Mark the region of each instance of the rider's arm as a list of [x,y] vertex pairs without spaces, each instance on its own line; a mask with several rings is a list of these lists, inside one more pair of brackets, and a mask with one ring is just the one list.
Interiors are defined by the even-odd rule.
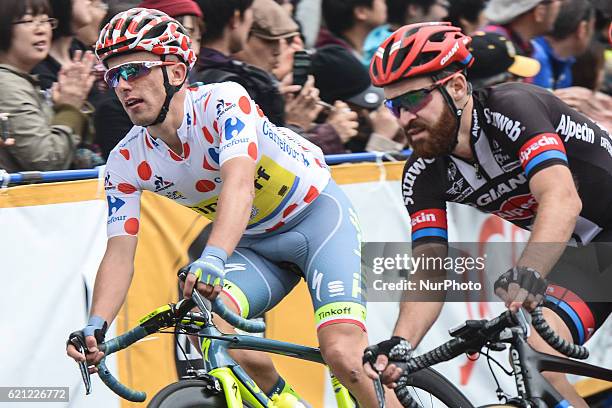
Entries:
[[254,182],[255,162],[249,157],[240,156],[225,162],[221,167],[221,177],[223,181],[223,186],[218,200],[217,213],[208,244],[223,249],[227,254],[231,254],[245,231],[251,212],[254,195]]
[[[443,305],[444,292],[420,292],[415,290],[405,292],[400,307],[399,316],[394,329],[393,335],[402,337],[409,341],[413,347],[417,346],[428,331],[436,321],[442,309]],[[440,257],[445,258],[448,252],[446,245],[433,243],[419,245],[419,246],[413,249],[412,257]],[[416,282],[423,280],[445,279],[446,271],[434,270],[417,270],[410,280]]]
[[92,304],[91,315],[101,317],[110,324],[114,319],[118,313],[125,299],[133,276],[134,268],[134,259],[137,243],[137,237],[126,235],[109,238],[107,243],[107,247],[96,276]]
[[558,260],[573,232],[577,218],[581,211],[582,205],[571,173],[568,167],[561,165],[555,165],[541,170],[533,175],[529,183],[530,190],[538,203],[538,208],[531,234],[529,241],[518,263],[519,266],[526,266],[534,269],[546,276]]

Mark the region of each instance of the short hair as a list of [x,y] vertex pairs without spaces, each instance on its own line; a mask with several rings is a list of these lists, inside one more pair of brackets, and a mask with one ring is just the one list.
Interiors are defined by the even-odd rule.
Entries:
[[252,6],[253,0],[196,0],[203,14],[203,19],[202,40],[209,41],[218,39],[222,37],[225,28],[236,11],[243,15],[247,9]]
[[430,9],[436,2],[436,0],[386,0],[387,8],[388,22],[393,25],[404,25],[406,20],[406,16],[407,10],[409,5],[413,4],[422,8],[424,13],[428,13]]
[[373,0],[323,0],[321,5],[322,15],[328,30],[334,34],[340,36],[347,30],[353,27],[355,23],[354,11],[358,6],[372,7]]
[[51,15],[51,10],[47,0],[0,0],[0,51],[8,51],[11,46],[13,38],[13,22],[20,19],[30,11],[35,16],[44,14]]
[[452,0],[449,7],[447,21],[451,22],[452,26],[461,27],[460,19],[465,19],[472,23],[476,23],[482,10],[484,10],[486,4],[486,0]]
[[73,14],[72,10],[73,6],[73,0],[49,0],[53,16],[58,20],[58,26],[53,32],[53,40],[64,37],[74,35],[72,28],[72,20]]
[[590,1],[588,0],[564,0],[563,6],[560,10],[554,24],[554,27],[550,35],[557,40],[561,40],[566,38],[575,33],[582,21],[590,21],[595,15],[595,10]]

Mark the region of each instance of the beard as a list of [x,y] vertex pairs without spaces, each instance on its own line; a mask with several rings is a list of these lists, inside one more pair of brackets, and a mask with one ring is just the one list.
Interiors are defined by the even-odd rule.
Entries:
[[[427,124],[419,118],[415,119],[405,131],[410,146],[418,157],[429,159],[449,155],[456,145],[457,118],[451,113],[449,108],[445,106],[442,113],[436,122],[432,125]],[[412,134],[416,134],[424,129],[427,133],[427,136],[415,141],[412,140]]]

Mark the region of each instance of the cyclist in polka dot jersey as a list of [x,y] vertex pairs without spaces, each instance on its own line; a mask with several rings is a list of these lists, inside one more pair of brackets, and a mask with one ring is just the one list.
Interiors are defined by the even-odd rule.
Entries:
[[[157,10],[131,9],[114,17],[103,29],[96,45],[96,53],[107,68],[105,78],[135,125],[110,154],[105,173],[105,187],[108,205],[108,245],[96,277],[90,321],[81,332],[90,352],[85,357],[69,344],[66,352],[76,360],[96,363],[102,357],[96,346],[109,323],[115,318],[126,296],[134,270],[133,264],[139,227],[140,199],[142,191],[149,190],[190,208],[213,221],[206,246],[200,258],[190,265],[183,293],[188,298],[194,288],[211,299],[220,295],[229,307],[247,319],[261,316],[281,301],[302,278],[307,281],[313,303],[319,343],[323,357],[334,373],[364,407],[377,404],[374,387],[363,371],[360,357],[368,342],[365,326],[366,311],[360,268],[360,230],[356,214],[347,198],[332,179],[320,149],[290,130],[274,126],[241,86],[233,82],[187,87],[184,82],[196,58],[189,46],[189,38],[180,24]],[[235,350],[232,356],[268,395],[293,391],[278,374],[269,356],[246,350]],[[234,329],[217,317],[217,325],[224,333]]]

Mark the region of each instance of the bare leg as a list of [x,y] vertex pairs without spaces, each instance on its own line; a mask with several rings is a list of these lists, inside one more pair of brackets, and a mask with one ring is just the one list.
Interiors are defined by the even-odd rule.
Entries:
[[[379,407],[372,381],[363,371],[362,360],[363,351],[368,345],[367,334],[356,325],[347,323],[338,323],[322,327],[318,332],[318,337],[321,350],[324,359],[334,374],[340,381],[357,399],[361,407],[368,408]],[[392,391],[387,390],[386,395],[387,407],[402,407]]]

